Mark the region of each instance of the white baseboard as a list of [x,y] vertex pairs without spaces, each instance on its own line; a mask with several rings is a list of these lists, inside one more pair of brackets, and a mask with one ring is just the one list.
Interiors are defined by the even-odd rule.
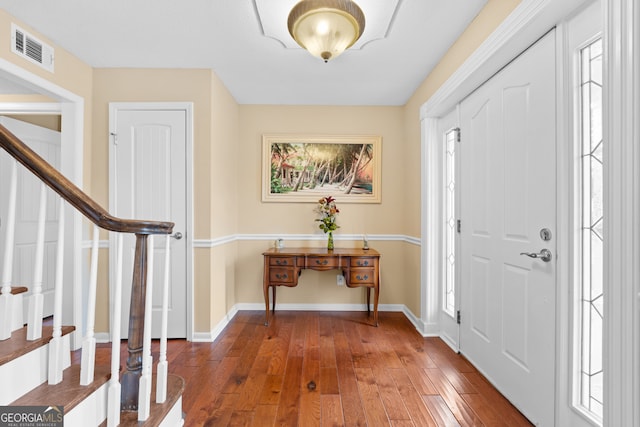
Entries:
[[[240,303],[235,305],[219,323],[210,332],[195,332],[193,338],[193,342],[213,342],[228,324],[238,311],[260,311],[264,310],[264,303]],[[366,306],[362,304],[276,304],[276,310],[301,311],[366,311]],[[404,313],[417,330],[425,337],[419,326],[423,323],[404,305],[400,304],[379,304],[378,311],[395,312],[400,312]],[[440,336],[438,334],[428,336]]]
[[107,343],[111,342],[110,333],[108,332],[98,332],[94,334],[95,340],[96,338],[96,343]]
[[237,305],[231,308],[231,309],[225,316],[211,331],[207,332],[193,332],[193,342],[213,342],[228,324],[233,317],[237,314],[238,310]]

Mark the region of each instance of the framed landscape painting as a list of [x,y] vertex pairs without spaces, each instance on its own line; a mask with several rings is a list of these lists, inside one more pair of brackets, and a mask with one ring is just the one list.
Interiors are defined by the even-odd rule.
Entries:
[[381,203],[381,136],[361,136],[341,135],[333,136],[279,135],[265,134],[263,140],[262,202],[316,202],[324,196],[333,196],[341,203]]

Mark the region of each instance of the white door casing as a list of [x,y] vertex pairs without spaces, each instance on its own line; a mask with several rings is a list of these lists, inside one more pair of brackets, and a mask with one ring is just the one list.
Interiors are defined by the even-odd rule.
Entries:
[[[551,31],[460,104],[461,144],[461,254],[459,266],[461,270],[460,305],[462,321],[460,328],[460,350],[487,378],[533,422],[549,426],[554,423],[556,249],[554,236],[556,232],[556,168],[555,31]],[[549,250],[553,257],[549,262],[526,256],[520,253],[539,253],[543,249]],[[545,242],[540,233],[545,228],[550,231],[551,239]]]
[[[38,224],[39,200],[41,181],[20,164],[18,170],[16,217],[12,285],[17,286],[24,286],[28,287],[27,297],[33,293],[35,256]],[[55,267],[58,225],[59,196],[47,188],[47,200],[42,284],[43,304],[43,317],[51,316],[53,311]],[[20,139],[56,169],[60,170],[61,144],[61,137],[59,132],[0,115],[0,123]],[[0,216],[6,215],[8,197],[5,193],[8,186],[10,166],[13,159],[3,151],[0,154],[0,170],[2,187],[0,199]],[[23,312],[26,324],[29,299],[25,296]],[[4,236],[4,229],[0,228],[0,236]],[[0,248],[0,255],[4,248],[3,244]]]
[[[185,108],[168,105],[152,107],[123,104],[112,105],[112,132],[110,166],[110,187],[111,210],[116,216],[124,218],[158,220],[175,222],[174,235],[182,238],[170,238],[171,250],[168,335],[171,338],[186,338],[188,334],[188,315],[187,302],[188,298],[187,261],[187,179],[186,164],[190,117]],[[165,244],[164,236],[155,236],[154,241],[154,274],[152,328],[154,338],[160,336],[161,284],[163,279]],[[135,249],[135,236],[126,236],[124,244],[122,331],[123,337],[128,336],[128,321],[130,301],[133,253]]]

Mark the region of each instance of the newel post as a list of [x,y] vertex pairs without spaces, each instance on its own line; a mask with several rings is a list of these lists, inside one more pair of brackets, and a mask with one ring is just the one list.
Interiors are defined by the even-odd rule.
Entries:
[[122,376],[121,382],[122,386],[121,405],[121,410],[137,411],[138,407],[139,381],[142,371],[143,341],[145,310],[145,303],[147,284],[147,267],[148,234],[136,234],[136,243],[134,263],[132,285],[128,335],[128,356],[126,364],[126,370]]

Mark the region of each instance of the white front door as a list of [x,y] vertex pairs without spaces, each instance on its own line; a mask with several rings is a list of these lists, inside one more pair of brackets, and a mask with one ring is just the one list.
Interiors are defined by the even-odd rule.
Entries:
[[[460,108],[461,150],[461,305],[460,350],[499,390],[536,425],[552,426],[554,422],[556,251],[556,160],[555,31],[551,31],[462,102]],[[550,252],[552,259],[532,258],[522,253],[539,254],[544,248]]]
[[[112,212],[120,218],[144,219],[175,222],[174,237],[170,239],[171,249],[168,332],[168,338],[187,338],[187,312],[186,233],[187,204],[186,193],[186,162],[187,112],[183,109],[162,108],[156,109],[141,109],[120,105],[112,108],[113,133],[111,162]],[[160,336],[160,318],[162,303],[162,285],[164,273],[165,236],[155,236],[154,241],[154,274],[152,328],[154,338]],[[124,244],[122,331],[123,337],[128,336],[128,323],[135,242],[134,236],[126,236]]]
[[[15,233],[12,286],[25,286],[29,289],[27,295],[32,295],[34,286],[34,267],[35,263],[41,181],[23,166],[18,164],[17,199],[15,222]],[[53,316],[55,266],[58,228],[59,196],[47,187],[47,200],[42,284],[43,304],[43,317]],[[1,116],[0,123],[4,126],[55,168],[60,171],[61,136],[59,132],[7,117]],[[7,212],[8,197],[7,192],[10,174],[10,165],[14,160],[6,152],[1,151],[0,170],[2,186],[0,201],[0,214],[3,218]],[[26,322],[28,313],[28,298],[24,298],[24,321]],[[4,242],[4,229],[2,229],[1,236]],[[0,253],[5,245],[0,245]]]

